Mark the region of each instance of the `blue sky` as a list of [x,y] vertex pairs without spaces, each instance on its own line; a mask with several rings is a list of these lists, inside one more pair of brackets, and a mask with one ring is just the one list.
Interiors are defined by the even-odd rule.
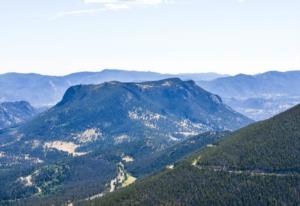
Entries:
[[300,0],[164,0],[33,0],[10,0],[0,2],[0,73],[11,72],[33,72],[60,75],[83,70],[95,71],[107,68],[115,68],[133,70],[148,70],[166,73],[199,72],[240,73],[257,73],[269,70],[278,70],[282,71],[300,69]]

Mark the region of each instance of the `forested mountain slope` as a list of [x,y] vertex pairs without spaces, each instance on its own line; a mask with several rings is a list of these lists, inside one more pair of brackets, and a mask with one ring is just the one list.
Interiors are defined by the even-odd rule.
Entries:
[[86,202],[86,205],[99,205],[103,206],[108,205],[300,205],[300,105],[299,105],[269,120],[253,124],[238,131],[233,134],[219,143],[192,155],[186,160],[180,163],[172,170],[168,169],[155,175],[137,182],[127,188],[123,189],[99,199],[92,201]]

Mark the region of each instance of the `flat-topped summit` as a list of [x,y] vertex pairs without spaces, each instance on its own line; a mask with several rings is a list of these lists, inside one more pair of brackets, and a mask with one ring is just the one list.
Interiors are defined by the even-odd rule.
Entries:
[[[79,179],[83,180],[80,184],[94,191],[99,191],[98,187],[91,187],[91,181],[101,187],[101,192],[105,190],[105,186],[117,175],[115,167],[123,174],[123,163],[136,179],[159,169],[181,157],[190,149],[195,149],[194,144],[202,147],[206,144],[212,143],[223,137],[217,131],[234,130],[249,124],[253,121],[234,111],[223,103],[220,97],[204,90],[191,81],[183,81],[177,78],[173,78],[157,81],[124,83],[115,81],[92,85],[79,85],[71,87],[67,90],[63,98],[58,104],[19,127],[0,131],[0,145],[3,158],[0,160],[0,164],[31,169],[25,175],[21,176],[16,174],[6,181],[7,184],[21,184],[21,189],[30,190],[30,194],[35,194],[39,191],[48,191],[60,186],[68,191],[67,186],[71,183],[76,189]],[[33,186],[29,187],[24,181],[31,177]],[[165,159],[170,153],[174,154],[171,162]],[[172,152],[175,146],[182,149],[176,154]],[[143,165],[145,161],[152,162],[151,168]],[[42,178],[50,175],[49,182],[45,183]],[[129,157],[131,162],[124,162],[124,157]],[[195,140],[191,137],[200,134]],[[16,188],[9,185],[5,188]],[[217,132],[210,135],[211,130]],[[81,168],[81,164],[85,164],[84,169]],[[131,164],[130,169],[126,164]]]
[[[142,141],[154,150],[159,150],[177,141],[183,140],[189,136],[211,131],[235,130],[252,122],[251,120],[234,111],[223,103],[220,97],[204,90],[198,86],[192,81],[183,81],[177,78],[164,79],[165,80],[136,83],[123,83],[115,81],[94,85],[79,85],[71,87],[67,90],[61,102],[52,108],[17,129],[11,138],[14,139],[16,134],[22,137],[22,141],[26,141],[36,140],[44,142],[51,141],[63,141],[72,143],[78,145],[77,149],[85,150],[86,153],[99,144],[116,144],[119,142],[129,142]],[[83,142],[80,134],[89,134],[93,133],[92,141],[87,141]],[[9,140],[10,134],[5,134],[5,139]]]

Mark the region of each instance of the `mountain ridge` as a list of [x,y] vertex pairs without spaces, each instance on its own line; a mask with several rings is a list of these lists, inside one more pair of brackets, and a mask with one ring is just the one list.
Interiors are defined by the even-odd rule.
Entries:
[[0,103],[0,129],[3,129],[7,127],[15,126],[24,122],[32,118],[39,113],[39,111],[31,106],[28,102],[22,101],[19,101],[15,102],[4,102]]
[[71,86],[79,84],[97,84],[109,81],[118,80],[124,82],[138,81],[140,82],[145,81],[158,80],[173,77],[181,77],[185,79],[195,78],[195,80],[207,80],[219,77],[225,75],[213,74],[215,73],[183,74],[174,75],[172,74],[164,74],[148,71],[146,72],[138,71],[116,70],[118,69],[110,70],[106,69],[98,72],[82,72],[74,73],[62,76],[55,76],[32,73],[10,73],[0,74],[0,96],[1,96],[0,101],[15,101],[24,100],[29,102],[35,106],[47,106],[56,104],[60,99],[66,90]]
[[210,81],[201,81],[197,83],[205,89],[221,96],[224,102],[239,112],[257,121],[267,119],[296,105],[300,102],[300,88],[299,90],[300,75],[299,71],[280,72],[274,71],[269,71],[269,72],[253,75],[239,74],[235,76],[220,78]]
[[[127,183],[125,178],[132,174],[131,181],[158,170],[187,154],[188,150],[195,150],[197,145],[202,148],[207,144],[213,143],[224,137],[223,132],[227,130],[234,130],[254,122],[248,118],[236,112],[223,103],[220,97],[201,88],[193,81],[183,81],[178,78],[173,78],[156,81],[123,83],[114,81],[93,85],[78,85],[69,88],[60,102],[31,120],[17,127],[0,130],[0,167],[6,170],[0,170],[0,177],[3,182],[0,193],[7,201],[14,193],[18,198],[26,197],[30,198],[36,195],[60,195],[59,198],[74,198],[74,191],[81,199],[106,191],[109,186],[109,191]],[[84,191],[78,191],[78,185],[88,189]],[[144,162],[152,162],[151,167],[147,167]],[[92,177],[96,178],[97,182],[93,182]],[[198,138],[192,137],[199,134]]]
[[0,101],[13,101],[24,100],[29,102],[36,107],[52,106],[58,103],[67,89],[72,86],[80,84],[97,84],[110,81],[132,82],[155,81],[168,78],[178,77],[184,80],[193,80],[203,88],[211,92],[219,95],[227,105],[246,116],[257,121],[269,118],[295,105],[300,101],[299,81],[299,71],[281,72],[274,71],[253,75],[240,74],[235,76],[230,76],[207,73],[191,74],[163,74],[152,72],[126,71],[114,69],[116,70],[105,70],[98,72],[80,72],[62,76],[54,76],[34,74],[27,74],[11,73],[0,75]]

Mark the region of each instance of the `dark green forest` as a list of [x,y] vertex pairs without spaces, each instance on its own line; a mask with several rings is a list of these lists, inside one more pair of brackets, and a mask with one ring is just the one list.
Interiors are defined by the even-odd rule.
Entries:
[[103,206],[122,205],[154,205],[176,205],[180,206],[189,205],[300,205],[300,106],[297,106],[271,119],[251,125],[236,132],[217,144],[202,151],[193,154],[183,161],[177,164],[173,170],[165,170],[152,176],[139,181],[135,184],[99,199],[92,201],[78,203],[78,205],[99,205]]

